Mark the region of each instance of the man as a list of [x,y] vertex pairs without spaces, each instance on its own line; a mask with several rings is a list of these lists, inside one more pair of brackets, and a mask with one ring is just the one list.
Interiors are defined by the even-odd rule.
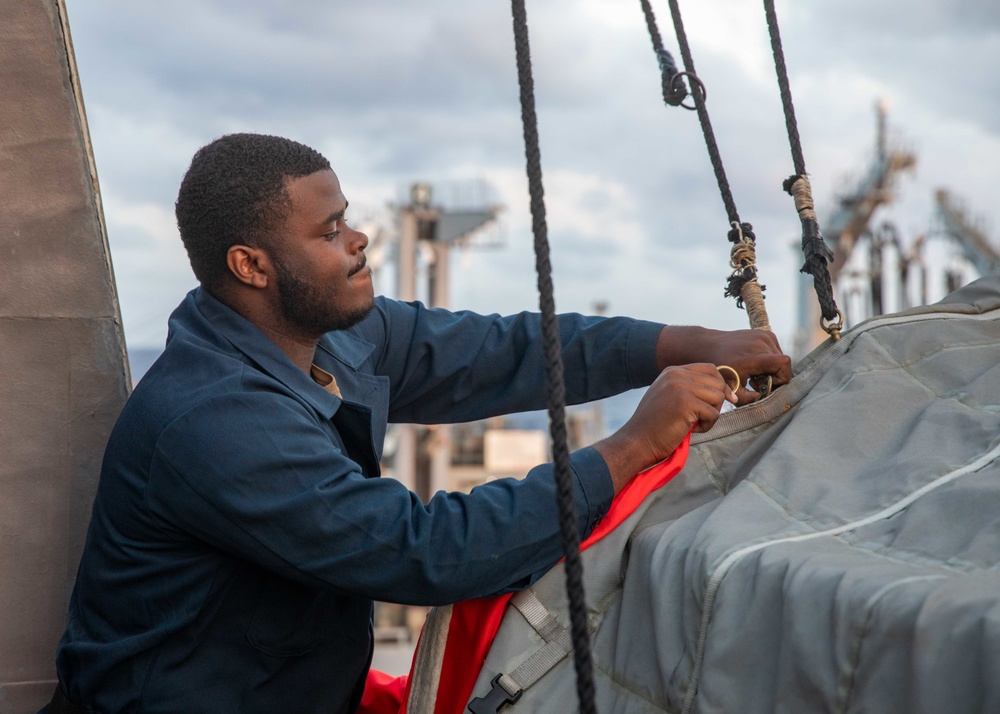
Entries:
[[[166,349],[130,397],[108,443],[88,537],[57,658],[61,686],[52,709],[94,712],[353,712],[360,698],[371,657],[372,599],[434,605],[525,587],[561,557],[551,464],[539,466],[521,480],[500,480],[465,494],[438,493],[426,506],[395,480],[377,478],[386,423],[462,421],[544,407],[544,373],[537,315],[504,317],[445,312],[375,297],[364,251],[368,239],[345,222],[348,202],[327,160],[307,146],[276,137],[242,134],[225,136],[197,152],[180,188],[176,211],[180,233],[200,284],[172,315]],[[631,420],[616,435],[572,455],[580,533],[586,535],[631,476],[672,452],[689,430],[711,428],[725,399],[752,398],[743,388],[733,396],[714,365],[725,361],[743,374],[774,374],[778,384],[788,380],[791,366],[771,334],[664,327],[645,322],[568,316],[560,318],[569,401],[581,402],[652,384]]]

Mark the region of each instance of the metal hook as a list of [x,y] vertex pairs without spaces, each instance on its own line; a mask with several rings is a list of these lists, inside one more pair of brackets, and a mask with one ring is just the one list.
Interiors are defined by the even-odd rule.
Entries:
[[[735,394],[743,385],[742,381],[739,374],[735,368],[727,365],[718,365],[717,369],[733,392]],[[759,393],[761,398],[765,398],[771,394],[773,390],[773,375],[759,375],[759,376],[750,377],[754,384],[755,391]],[[766,379],[766,383],[762,387],[762,382]]]
[[821,328],[836,341],[840,339],[841,335],[840,334],[844,324],[844,316],[841,310],[837,308],[837,317],[836,321],[827,322],[825,318],[821,316],[820,321]]
[[[756,390],[760,394],[762,399],[768,397],[773,391],[773,375],[761,375],[759,376],[752,377]],[[766,377],[766,384],[762,388],[760,380]]]

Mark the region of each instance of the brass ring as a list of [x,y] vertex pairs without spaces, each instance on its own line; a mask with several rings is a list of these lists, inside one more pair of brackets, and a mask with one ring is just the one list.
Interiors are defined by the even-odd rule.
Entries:
[[[720,374],[734,393],[743,385],[739,374],[733,367],[726,365],[720,365],[716,367]],[[727,375],[731,375],[734,386],[731,385],[729,379],[727,379]]]

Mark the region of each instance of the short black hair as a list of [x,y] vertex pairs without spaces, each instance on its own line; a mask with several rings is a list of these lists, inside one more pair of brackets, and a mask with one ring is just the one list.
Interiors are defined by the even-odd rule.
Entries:
[[215,293],[226,271],[227,252],[231,246],[238,244],[261,248],[274,248],[270,237],[285,221],[290,204],[285,181],[331,168],[329,161],[314,149],[293,140],[275,136],[249,133],[237,133],[220,137],[197,151],[181,183],[175,207],[177,224],[195,276],[206,289]]

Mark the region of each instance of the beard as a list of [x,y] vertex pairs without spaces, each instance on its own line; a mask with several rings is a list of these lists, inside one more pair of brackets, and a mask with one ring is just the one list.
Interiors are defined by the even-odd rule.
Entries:
[[331,331],[347,329],[357,324],[370,314],[374,307],[374,300],[370,300],[365,305],[349,308],[338,305],[336,300],[319,286],[300,279],[292,268],[278,255],[273,255],[272,258],[278,280],[278,288],[284,318],[305,332],[318,336]]

